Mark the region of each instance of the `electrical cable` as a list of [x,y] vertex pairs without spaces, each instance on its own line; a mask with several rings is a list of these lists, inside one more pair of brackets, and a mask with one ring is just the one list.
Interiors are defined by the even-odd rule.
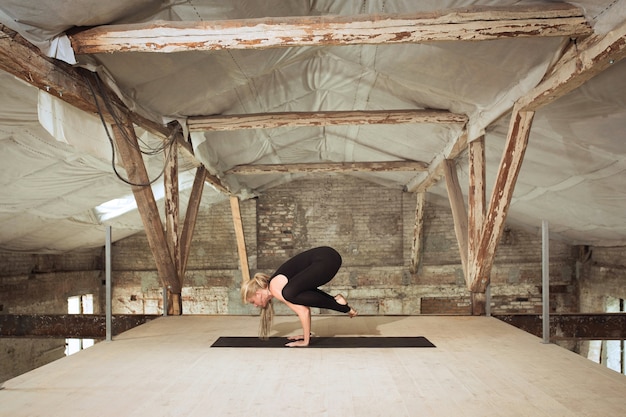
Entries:
[[[115,124],[118,128],[125,140],[134,148],[142,154],[152,156],[162,153],[166,154],[164,160],[168,160],[172,149],[176,142],[176,135],[178,131],[171,133],[167,139],[158,147],[152,148],[140,140],[132,140],[128,135],[127,131],[123,128],[123,124],[107,98],[107,94],[103,91],[103,87],[100,79],[96,77],[98,89],[105,105]],[[165,161],[163,168],[157,177],[147,183],[135,183],[124,177],[118,172],[115,162],[116,156],[115,142],[110,133],[106,122],[104,119],[103,112],[92,84],[88,77],[84,76],[94,100],[98,114],[105,131],[111,147],[112,153],[111,162],[113,171],[120,180],[128,185],[142,187],[150,186],[160,179],[164,174],[166,166]],[[148,150],[142,149],[138,142],[143,143]]]

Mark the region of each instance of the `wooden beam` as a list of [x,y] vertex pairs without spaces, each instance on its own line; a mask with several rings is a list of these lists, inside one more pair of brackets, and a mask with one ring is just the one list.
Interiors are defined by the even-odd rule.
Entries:
[[[170,127],[156,123],[130,111],[112,92],[97,79],[97,75],[91,72],[45,56],[40,50],[31,44],[18,34],[5,26],[0,25],[0,69],[75,107],[93,115],[97,115],[101,112],[106,122],[111,124],[115,122],[109,110],[109,106],[117,113],[124,113],[138,126],[162,139],[168,138],[171,132]],[[183,141],[177,141],[184,157],[196,166],[201,164],[194,156],[190,145]],[[108,103],[102,100],[98,86],[105,90]]]
[[[562,340],[622,340],[626,339],[626,314],[622,313],[582,313],[560,314],[550,313],[549,318],[551,341]],[[499,314],[494,317],[534,335],[541,338],[542,336],[542,314],[511,314],[507,315]]]
[[527,94],[518,100],[517,105],[520,112],[529,111],[534,111],[552,102],[577,88],[600,73],[626,57],[626,20],[621,25],[605,35],[593,35],[575,44],[570,53],[566,54],[552,69],[548,76],[536,87]]
[[403,171],[425,171],[428,167],[427,163],[416,161],[389,161],[385,162],[349,162],[327,163],[307,163],[285,164],[247,165],[238,165],[224,172],[228,174],[255,175],[261,174],[284,173],[296,173],[335,172],[339,173],[348,172],[380,172]]
[[411,253],[411,257],[410,272],[414,274],[418,272],[421,261],[423,234],[424,214],[426,201],[425,200],[426,192],[416,192],[416,208],[415,221]]
[[[0,337],[26,337],[31,338],[35,337],[56,338],[99,338],[104,339],[106,335],[106,316],[89,314],[61,314],[57,315],[39,314],[0,314]],[[160,317],[156,315],[112,315],[112,335],[117,335],[130,329]]]
[[399,15],[315,16],[279,17],[238,20],[180,22],[172,21],[161,21],[133,24],[102,26],[82,31],[69,36],[75,54],[94,54],[118,52],[152,52],[167,53],[196,50],[259,49],[279,47],[379,44],[416,43],[442,41],[475,41],[534,36],[561,36],[574,37],[588,34],[592,32],[580,8],[562,3],[515,7],[478,7]]
[[269,113],[192,117],[187,120],[189,131],[225,131],[247,129],[259,129],[283,127],[319,126],[340,125],[391,124],[425,123],[442,124],[465,124],[468,120],[468,116],[440,110],[419,109],[417,110],[368,111],[282,112]]
[[447,159],[443,165],[444,167],[447,190],[453,217],[454,227],[461,258],[465,282],[468,283],[468,262],[467,258],[468,248],[468,225],[467,212],[465,207],[463,194],[459,183],[455,161]]
[[124,125],[112,125],[113,137],[130,182],[134,184],[131,188],[135,198],[144,227],[149,245],[154,257],[158,274],[163,286],[167,288],[171,293],[181,294],[181,287],[177,272],[167,245],[164,231],[155,198],[149,185],[149,178],[143,160],[132,124],[128,119]]
[[[468,288],[472,288],[470,284],[476,280],[477,268],[477,255],[481,234],[484,224],[486,201],[486,192],[485,139],[484,136],[469,143],[469,181],[468,204],[468,242],[467,255],[468,261],[467,282]],[[472,315],[483,315],[486,311],[486,297],[484,293],[471,292],[471,309]]]
[[243,228],[243,223],[241,217],[240,207],[238,198],[231,195],[230,199],[232,215],[237,243],[237,245],[243,282],[250,280],[250,275],[248,263],[247,252],[245,244],[245,236]]
[[196,223],[201,201],[205,180],[206,170],[203,166],[199,166],[197,169],[189,201],[187,207],[183,228],[181,235],[181,246],[180,244],[181,260],[179,274],[181,278],[181,284],[184,283],[184,278],[191,247],[192,238]]
[[[180,288],[182,288],[183,282],[183,278],[180,273],[181,255],[179,226],[180,214],[180,204],[178,180],[178,156],[176,146],[170,146],[165,153],[164,185],[165,197],[165,233],[166,243],[171,257],[171,261],[173,265]],[[181,294],[169,290],[167,299],[168,305],[163,307],[167,309],[169,315],[182,315],[182,301]]]
[[470,283],[470,291],[478,293],[484,293],[490,280],[490,274],[495,256],[496,248],[501,236],[512,197],[516,181],[520,171],[529,136],[534,114],[533,112],[520,112],[514,107],[507,139],[498,170],[496,180],[486,216],[480,235],[480,242],[476,249],[475,257],[472,261],[475,268],[474,280]]

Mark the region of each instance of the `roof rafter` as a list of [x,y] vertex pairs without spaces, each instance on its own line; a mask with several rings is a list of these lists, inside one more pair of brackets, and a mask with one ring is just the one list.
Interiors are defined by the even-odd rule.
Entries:
[[402,171],[423,171],[428,169],[428,164],[423,162],[415,161],[387,161],[385,162],[349,162],[327,163],[311,163],[277,164],[245,165],[236,166],[226,171],[226,174],[254,175],[259,174],[290,173],[301,173],[340,172],[379,172]]
[[419,123],[450,124],[465,124],[469,120],[466,115],[452,113],[447,111],[426,109],[419,109],[415,110],[350,111],[291,112],[283,112],[213,116],[199,117],[191,117],[187,120],[189,131],[228,131],[232,130],[289,127],[342,125],[388,124]]
[[592,30],[580,9],[565,3],[516,7],[479,7],[400,15],[318,16],[304,16],[214,21],[176,22],[163,21],[135,24],[100,26],[70,35],[72,46],[76,54],[123,52],[157,52],[166,53],[196,50],[245,49],[260,49],[278,47],[374,44],[409,43],[441,41],[474,41],[533,36],[568,36],[573,37],[592,34]]

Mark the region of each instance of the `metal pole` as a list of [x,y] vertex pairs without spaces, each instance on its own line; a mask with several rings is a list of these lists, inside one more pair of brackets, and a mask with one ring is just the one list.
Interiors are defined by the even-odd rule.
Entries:
[[163,305],[163,316],[167,316],[168,314],[168,291],[166,287],[163,287],[162,291]]
[[106,341],[112,341],[112,308],[111,275],[111,226],[106,226],[105,264],[106,284],[106,296],[105,294],[106,302]]
[[491,315],[491,285],[489,284],[486,289],[486,299],[485,312],[487,317],[490,317]]
[[543,331],[543,343],[550,343],[549,307],[549,228],[547,220],[542,220],[542,286],[543,302],[542,309],[543,313],[542,317]]

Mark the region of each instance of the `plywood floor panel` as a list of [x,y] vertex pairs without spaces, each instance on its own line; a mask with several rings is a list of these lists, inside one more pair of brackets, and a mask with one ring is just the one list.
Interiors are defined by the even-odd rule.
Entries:
[[[184,316],[160,318],[86,350],[7,381],[0,393],[0,416],[66,416],[70,415],[125,416],[338,416],[462,416],[540,417],[621,415],[626,408],[626,377],[554,345],[541,343],[539,339],[491,317],[423,316],[346,317],[340,316],[314,316],[313,332],[320,336],[426,336],[437,348],[305,349],[209,348],[219,336],[254,336],[258,327],[258,317],[240,316]],[[296,316],[279,316],[274,327],[275,335],[298,334],[299,326]]]

